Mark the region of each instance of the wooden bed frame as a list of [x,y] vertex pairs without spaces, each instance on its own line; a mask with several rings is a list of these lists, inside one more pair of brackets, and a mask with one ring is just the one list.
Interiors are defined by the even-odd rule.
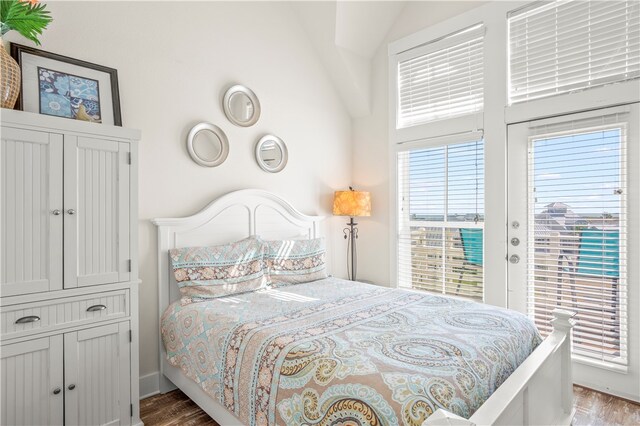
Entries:
[[[185,218],[154,219],[153,223],[158,227],[159,307],[160,318],[169,304],[180,298],[177,286],[169,265],[168,250],[172,248],[222,244],[238,240],[251,235],[259,235],[266,239],[316,238],[320,236],[323,217],[305,215],[296,210],[290,203],[270,192],[254,189],[247,189],[229,193],[215,200],[197,214]],[[443,410],[439,409],[424,422],[422,426],[459,425],[569,425],[573,416],[573,395],[571,365],[571,333],[574,313],[561,310],[554,310],[553,331],[468,420]],[[203,391],[201,387],[183,374],[179,368],[174,367],[168,363],[164,346],[160,336],[160,392],[165,393],[178,387],[215,420],[222,425],[243,425],[234,415]]]

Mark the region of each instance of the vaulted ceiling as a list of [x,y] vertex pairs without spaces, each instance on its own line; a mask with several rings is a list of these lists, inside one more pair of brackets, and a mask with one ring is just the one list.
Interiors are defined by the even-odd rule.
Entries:
[[393,24],[406,4],[404,1],[313,1],[311,2],[290,2],[291,6],[299,19],[351,116],[355,118],[370,115],[371,69],[372,59]]

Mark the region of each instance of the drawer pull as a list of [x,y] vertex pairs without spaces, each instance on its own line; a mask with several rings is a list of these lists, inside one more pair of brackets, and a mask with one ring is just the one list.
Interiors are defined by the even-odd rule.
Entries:
[[36,322],[40,321],[40,317],[36,316],[26,316],[24,317],[20,318],[14,322],[16,323],[14,324],[23,324]]
[[104,305],[100,304],[96,305],[93,305],[87,308],[86,311],[88,312],[92,312],[101,311],[106,309],[108,308]]

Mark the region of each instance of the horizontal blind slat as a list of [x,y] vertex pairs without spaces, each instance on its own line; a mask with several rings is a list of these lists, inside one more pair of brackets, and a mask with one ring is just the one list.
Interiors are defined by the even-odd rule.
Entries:
[[569,1],[558,1],[533,7],[523,12],[517,11],[508,17],[510,82],[509,98],[511,104],[632,79],[640,78],[640,4],[636,1],[589,2],[573,0]]
[[398,254],[398,280],[400,285],[420,290],[468,298],[483,301],[483,227],[482,222],[484,215],[484,142],[480,141],[449,144],[445,146],[405,151],[398,154],[399,203],[404,207],[399,217]]
[[397,127],[402,128],[422,124],[439,119],[455,117],[482,111],[484,98],[483,91],[484,87],[483,76],[483,36],[467,40],[461,34],[461,42],[444,48],[408,59],[398,63],[397,72],[398,89]]
[[530,139],[528,153],[529,211],[528,252],[527,264],[528,274],[528,309],[544,336],[552,330],[548,323],[555,307],[576,311],[578,320],[574,331],[574,352],[586,357],[623,365],[627,363],[626,352],[627,338],[625,310],[627,293],[626,288],[627,261],[626,256],[626,181],[623,176],[626,158],[626,134],[624,126],[624,114],[613,118],[607,116],[582,122],[572,122],[570,126],[549,127],[544,134]]

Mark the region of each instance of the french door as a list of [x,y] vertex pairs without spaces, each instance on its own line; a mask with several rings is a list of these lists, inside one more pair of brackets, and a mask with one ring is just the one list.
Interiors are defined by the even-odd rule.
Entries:
[[552,310],[559,308],[576,312],[577,323],[573,335],[574,382],[631,399],[640,400],[639,305],[640,292],[639,285],[640,191],[638,166],[640,162],[638,119],[640,112],[637,104],[510,125],[508,131],[508,301],[510,308],[526,313],[532,318],[544,336],[551,331]]

